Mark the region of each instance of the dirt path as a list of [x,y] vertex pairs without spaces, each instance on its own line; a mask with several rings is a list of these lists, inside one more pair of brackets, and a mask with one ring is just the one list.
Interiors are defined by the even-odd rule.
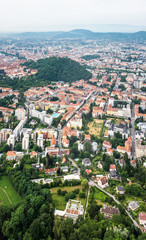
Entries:
[[7,193],[1,186],[0,188],[6,195],[10,203],[11,205],[12,203],[12,202]]

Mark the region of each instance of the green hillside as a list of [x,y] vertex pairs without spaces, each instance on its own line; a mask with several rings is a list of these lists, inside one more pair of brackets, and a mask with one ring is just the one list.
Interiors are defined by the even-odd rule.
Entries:
[[47,83],[53,81],[58,82],[56,81],[61,81],[70,82],[82,79],[87,80],[92,77],[92,74],[88,71],[87,71],[85,67],[80,65],[79,63],[73,60],[68,58],[64,58],[50,57],[51,58],[41,59],[36,62],[32,61],[25,62],[24,64],[27,68],[34,69],[38,69],[38,73],[35,75],[36,79],[38,79]]
[[41,59],[36,62],[32,61],[28,61],[24,63],[24,66],[29,69],[38,69],[38,73],[34,75],[30,75],[19,79],[17,78],[11,79],[7,76],[3,75],[0,75],[0,86],[3,87],[11,87],[14,89],[16,89],[24,91],[31,87],[35,87],[44,86],[52,83],[53,82],[63,81],[66,82],[71,82],[76,81],[82,79],[87,80],[91,78],[92,78],[92,74],[87,70],[86,70],[85,66],[82,66],[77,62],[73,60],[68,58],[64,58],[50,57],[51,58]]

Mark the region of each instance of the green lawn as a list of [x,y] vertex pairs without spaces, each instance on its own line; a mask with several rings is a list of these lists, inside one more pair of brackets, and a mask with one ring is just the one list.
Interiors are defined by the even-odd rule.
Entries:
[[[57,187],[50,189],[50,190],[52,194],[52,196],[56,209],[61,210],[65,210],[65,209],[67,202],[66,200],[65,202],[65,197],[63,196],[61,196],[57,194],[57,190],[60,188],[62,191],[65,190],[68,192],[70,192],[76,189],[80,189],[80,192],[82,188],[81,185],[79,186],[71,186],[61,187]],[[86,199],[80,198],[78,197],[78,193],[77,195],[77,199],[75,199],[81,201],[81,203],[83,206],[84,207],[85,207]]]
[[82,189],[81,185],[77,186],[69,186],[61,187],[57,187],[53,188],[50,190],[52,194],[57,193],[58,189],[60,189],[64,191],[65,190],[68,192],[70,192],[76,189],[80,189],[81,190]]
[[98,200],[102,202],[105,202],[105,200],[107,196],[107,195],[103,193],[103,192],[96,188],[95,189],[94,197],[97,201]]
[[56,209],[61,210],[65,210],[66,205],[67,201],[65,201],[65,197],[63,196],[57,195],[57,193],[53,193],[52,196]]
[[[94,187],[94,196],[93,196],[97,203],[99,205],[103,206],[105,204],[109,206],[111,206],[111,204],[106,201],[107,195],[103,192],[98,189],[99,188]],[[91,199],[91,196],[89,196],[89,199]]]
[[2,176],[0,179],[0,204],[10,205],[19,203],[21,201],[21,197],[19,195],[12,186],[7,176]]

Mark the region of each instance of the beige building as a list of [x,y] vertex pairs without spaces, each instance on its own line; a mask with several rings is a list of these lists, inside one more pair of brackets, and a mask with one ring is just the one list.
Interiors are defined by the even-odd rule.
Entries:
[[5,141],[7,141],[8,137],[12,134],[12,129],[8,129],[5,128],[1,129],[0,134],[0,142]]
[[140,139],[136,139],[135,142],[135,148],[136,158],[140,158],[144,156],[146,156],[146,146],[145,145],[141,145],[141,140]]

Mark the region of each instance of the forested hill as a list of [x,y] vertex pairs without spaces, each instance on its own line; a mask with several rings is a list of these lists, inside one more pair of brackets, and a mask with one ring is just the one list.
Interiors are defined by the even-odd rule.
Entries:
[[20,78],[21,79],[17,78],[12,79],[5,75],[6,74],[1,74],[0,77],[0,86],[3,87],[11,87],[18,90],[24,91],[31,87],[35,87],[44,86],[49,84],[53,82],[62,81],[69,82],[76,81],[82,79],[87,80],[91,78],[92,78],[92,74],[87,70],[86,70],[85,66],[82,66],[77,62],[68,58],[63,58],[52,57],[48,58],[39,60],[36,62],[32,61],[28,61],[24,63],[24,66],[29,69],[38,69],[38,73],[24,77]]
[[91,78],[92,76],[92,74],[83,66],[82,66],[77,62],[73,60],[68,58],[64,58],[50,57],[51,58],[41,59],[36,62],[32,61],[25,62],[24,65],[27,68],[34,69],[38,69],[38,73],[35,75],[36,79],[42,82],[46,82],[46,84],[47,84],[52,81],[54,82],[61,81],[70,82],[82,79],[87,80]]
[[141,31],[132,33],[114,32],[94,32],[89,30],[83,29],[76,29],[66,32],[32,32],[20,33],[15,36],[19,36],[22,39],[92,39],[101,40],[120,41],[136,41],[142,41],[146,40],[146,31]]

